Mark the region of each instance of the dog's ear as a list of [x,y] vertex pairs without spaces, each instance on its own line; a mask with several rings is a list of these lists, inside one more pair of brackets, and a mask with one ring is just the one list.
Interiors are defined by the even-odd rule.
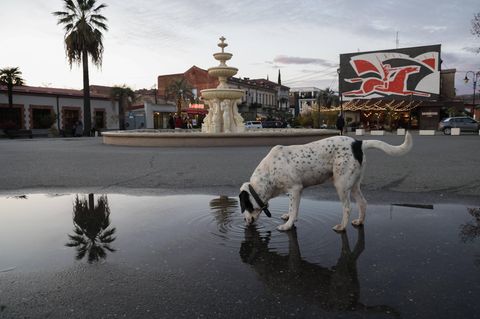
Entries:
[[253,210],[253,205],[250,200],[250,196],[248,192],[244,191],[242,191],[239,195],[239,199],[242,213],[246,210],[250,212],[254,211]]

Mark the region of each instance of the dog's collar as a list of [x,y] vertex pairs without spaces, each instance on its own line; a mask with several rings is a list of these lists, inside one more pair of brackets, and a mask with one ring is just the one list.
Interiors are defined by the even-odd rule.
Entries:
[[250,184],[248,185],[250,193],[253,197],[264,213],[269,217],[271,217],[271,214],[269,210],[268,209],[268,203],[263,203],[263,202]]

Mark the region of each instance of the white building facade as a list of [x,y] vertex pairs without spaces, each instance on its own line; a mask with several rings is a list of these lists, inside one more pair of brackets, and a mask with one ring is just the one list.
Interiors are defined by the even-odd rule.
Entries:
[[[84,120],[83,92],[79,90],[40,87],[20,86],[13,89],[13,105],[10,109],[8,102],[8,95],[5,87],[0,87],[0,129],[9,128],[37,130],[43,130],[51,128],[55,128],[68,133],[76,122]],[[113,130],[119,128],[119,108],[118,101],[112,100],[108,95],[91,94],[90,104],[92,123],[92,128],[99,130]],[[53,117],[53,125],[49,125],[49,120],[44,120]]]

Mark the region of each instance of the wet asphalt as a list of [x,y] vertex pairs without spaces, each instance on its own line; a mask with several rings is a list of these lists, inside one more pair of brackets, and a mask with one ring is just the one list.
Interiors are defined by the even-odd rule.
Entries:
[[[164,148],[127,147],[104,145],[101,138],[51,138],[0,140],[0,193],[6,194],[68,192],[80,191],[98,193],[127,193],[170,194],[187,193],[237,195],[239,186],[248,179],[259,162],[268,152],[270,147]],[[420,136],[414,133],[414,146],[410,153],[400,158],[390,157],[378,150],[370,150],[366,152],[367,165],[362,188],[367,200],[381,203],[397,200],[421,202],[480,202],[480,136],[472,134],[457,136]],[[336,200],[336,194],[331,183],[305,190],[304,196],[327,200]],[[393,135],[375,137],[369,136],[355,137],[359,139],[380,139],[392,144],[400,144],[404,137]]]

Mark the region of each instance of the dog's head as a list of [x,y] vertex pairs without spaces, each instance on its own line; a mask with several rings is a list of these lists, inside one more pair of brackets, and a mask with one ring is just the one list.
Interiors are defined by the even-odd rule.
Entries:
[[249,187],[248,188],[249,183],[244,183],[240,189],[239,199],[240,203],[241,211],[244,215],[244,219],[248,225],[253,224],[259,217],[262,211],[262,209],[256,202],[250,192]]

